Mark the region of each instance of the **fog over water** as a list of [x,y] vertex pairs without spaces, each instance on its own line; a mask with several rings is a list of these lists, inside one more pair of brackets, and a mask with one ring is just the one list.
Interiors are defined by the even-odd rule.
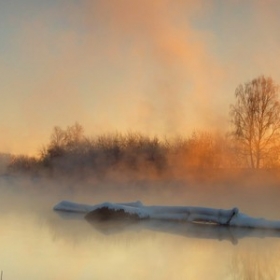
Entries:
[[280,178],[276,171],[264,171],[247,171],[243,173],[237,173],[222,175],[218,175],[210,172],[194,177],[166,180],[158,178],[135,179],[123,180],[111,178],[99,180],[92,178],[85,180],[58,178],[31,177],[18,175],[12,175],[2,176],[0,180],[1,186],[1,206],[2,211],[20,212],[25,211],[41,210],[49,208],[61,200],[71,200],[77,202],[92,204],[100,203],[105,201],[118,202],[134,201],[139,200],[148,205],[180,205],[201,206],[219,208],[231,208],[235,206],[245,213],[249,215],[261,216],[276,219],[280,217],[277,213],[278,208],[279,186]]
[[[259,141],[255,153],[258,164],[253,165],[250,135],[250,149],[244,152],[232,136],[236,130],[231,127],[236,89],[258,77],[271,77],[276,84],[280,83],[279,53],[280,48],[279,19],[280,1],[130,0],[50,0],[0,1],[0,90],[3,102],[0,103],[0,280],[123,279],[172,279],[265,280],[280,279],[280,233],[275,231],[253,230],[166,221],[116,222],[101,223],[89,222],[83,215],[58,213],[53,210],[54,205],[64,200],[87,204],[140,201],[145,205],[172,205],[195,206],[229,209],[236,207],[246,215],[280,221],[280,173],[278,136],[274,130],[267,140]],[[264,126],[270,129],[271,111],[268,111],[269,123]],[[260,153],[261,143],[266,148]],[[280,106],[277,98],[275,105]]]
[[[62,215],[52,210],[53,205],[64,199],[82,203],[97,204],[105,201],[122,202],[139,200],[148,205],[169,205],[202,206],[220,208],[231,208],[236,205],[242,212],[252,216],[280,220],[278,177],[276,173],[266,174],[248,172],[242,175],[222,178],[172,180],[166,181],[149,179],[132,181],[105,179],[101,181],[83,181],[62,179],[30,178],[22,176],[2,176],[1,181],[0,213],[2,228],[0,236],[0,270],[3,270],[3,279],[38,279],[38,275],[43,279],[113,279],[117,277],[124,279],[183,279],[188,278],[197,279],[244,279],[247,274],[253,276],[259,268],[265,277],[259,279],[276,279],[279,274],[279,259],[280,239],[261,233],[254,237],[245,237],[234,240],[235,236],[240,236],[240,232],[232,231],[228,233],[218,232],[219,238],[213,236],[208,229],[197,230],[184,224],[168,223],[148,223],[128,225],[110,224],[106,226],[88,223],[82,216],[72,215]],[[194,236],[191,230],[196,230]]]

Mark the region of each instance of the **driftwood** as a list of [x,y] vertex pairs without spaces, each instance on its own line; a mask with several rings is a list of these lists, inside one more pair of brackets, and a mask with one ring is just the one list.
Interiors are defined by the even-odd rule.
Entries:
[[67,201],[62,201],[54,207],[54,210],[59,211],[63,211],[77,213],[84,213],[87,220],[121,220],[158,220],[177,221],[193,223],[198,223],[225,226],[244,228],[271,229],[276,230],[280,230],[280,221],[272,221],[260,218],[253,218],[239,212],[237,208],[227,210],[201,207],[171,206],[144,206],[141,202],[121,203],[105,203],[94,205],[79,204]]
[[138,231],[144,229],[155,231],[166,232],[191,238],[197,238],[223,240],[227,240],[236,245],[239,239],[247,237],[261,238],[270,237],[280,238],[280,221],[271,221],[259,218],[253,218],[241,213],[235,208],[228,210],[198,207],[170,206],[144,206],[141,202],[121,203],[105,203],[94,205],[79,204],[67,201],[61,201],[54,208],[62,219],[84,219],[96,229],[104,234],[111,234],[120,232],[127,230]]

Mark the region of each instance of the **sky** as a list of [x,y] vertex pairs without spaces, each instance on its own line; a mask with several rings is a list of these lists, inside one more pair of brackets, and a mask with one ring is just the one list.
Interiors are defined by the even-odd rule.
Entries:
[[77,122],[84,126],[85,134],[92,136],[105,133],[134,131],[149,135],[165,136],[188,135],[195,130],[227,130],[229,126],[229,105],[234,102],[234,93],[237,86],[261,75],[271,76],[276,83],[280,83],[280,67],[279,63],[280,51],[280,1],[273,0],[83,0],[0,0],[0,91],[1,95],[0,110],[0,152],[36,155],[42,146],[48,143],[50,135],[54,126],[65,128]]

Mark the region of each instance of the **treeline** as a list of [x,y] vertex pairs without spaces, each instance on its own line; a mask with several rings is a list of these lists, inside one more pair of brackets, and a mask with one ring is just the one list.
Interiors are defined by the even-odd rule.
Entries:
[[33,174],[44,174],[50,176],[77,176],[81,178],[87,176],[93,176],[97,178],[102,178],[106,176],[125,176],[129,177],[133,176],[144,177],[167,177],[174,176],[178,177],[203,170],[224,169],[246,167],[246,162],[237,156],[236,149],[229,137],[222,134],[207,132],[193,132],[191,136],[187,137],[179,137],[171,139],[161,139],[157,137],[149,137],[139,133],[132,132],[124,134],[119,133],[109,134],[105,134],[93,137],[89,137],[84,134],[83,127],[77,123],[64,129],[58,127],[54,127],[49,143],[42,148],[38,157],[30,157],[25,155],[11,156],[8,166],[8,172],[12,173],[17,172],[21,172]]
[[230,120],[231,126],[228,133],[216,133],[201,131],[194,132],[188,137],[179,137],[171,139],[161,139],[157,137],[151,137],[138,133],[130,133],[122,134],[118,133],[101,135],[93,137],[86,136],[82,126],[77,123],[64,129],[58,127],[54,127],[49,143],[41,149],[39,157],[29,157],[24,155],[11,157],[8,166],[8,172],[27,172],[54,176],[63,175],[73,175],[82,177],[90,175],[98,178],[111,175],[142,176],[180,177],[192,173],[208,170],[244,169],[248,168],[255,169],[274,169],[280,167],[280,106],[279,93],[280,87],[270,77],[260,76],[237,87],[235,93],[236,102],[230,106]]
[[[80,178],[92,176],[98,179],[110,176],[142,177],[168,178],[173,177],[179,178],[192,174],[203,174],[200,172],[245,169],[250,168],[250,159],[240,153],[239,144],[229,134],[195,131],[188,137],[181,137],[161,139],[155,136],[151,138],[140,133],[130,132],[124,134],[118,133],[98,135],[94,137],[85,136],[83,127],[76,123],[64,129],[57,126],[52,131],[49,142],[41,149],[38,157],[32,157],[25,155],[19,155],[13,156],[3,155],[8,173],[20,173],[53,176],[76,176]],[[279,153],[275,152],[263,159],[262,169],[274,169],[279,167]]]

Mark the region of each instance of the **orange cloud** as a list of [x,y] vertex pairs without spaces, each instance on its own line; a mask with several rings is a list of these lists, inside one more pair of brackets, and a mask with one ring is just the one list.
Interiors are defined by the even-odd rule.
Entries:
[[[65,3],[49,5],[47,9],[39,9],[28,18],[14,19],[18,32],[14,39],[14,48],[11,56],[15,61],[6,70],[7,80],[16,80],[2,89],[13,93],[16,98],[16,112],[18,124],[14,124],[22,134],[27,133],[23,142],[32,142],[33,147],[47,141],[49,133],[54,125],[67,126],[77,121],[84,125],[86,132],[97,133],[109,130],[139,130],[143,132],[159,134],[172,134],[188,132],[196,128],[226,126],[228,107],[233,98],[235,87],[255,75],[268,74],[278,79],[279,73],[276,59],[279,47],[278,25],[274,1],[247,3],[232,0],[221,4],[216,1],[172,0],[102,0],[94,1],[86,0],[79,3]],[[196,24],[202,20],[207,20],[203,27]]]
[[[87,24],[96,24],[96,18],[107,28],[111,41],[116,53],[120,53],[124,43],[128,41],[133,51],[144,60],[149,60],[141,70],[146,72],[146,68],[152,67],[154,71],[150,78],[149,99],[156,111],[151,115],[151,119],[161,116],[164,123],[169,123],[166,129],[171,126],[179,133],[188,122],[186,111],[200,110],[207,111],[207,107],[203,105],[209,98],[209,87],[216,88],[222,77],[222,70],[209,50],[211,43],[211,34],[196,30],[192,25],[191,20],[194,15],[204,13],[205,7],[201,1],[125,1],[100,1],[94,4],[90,1],[87,2],[86,11]],[[195,126],[193,117],[189,122],[191,126]]]

